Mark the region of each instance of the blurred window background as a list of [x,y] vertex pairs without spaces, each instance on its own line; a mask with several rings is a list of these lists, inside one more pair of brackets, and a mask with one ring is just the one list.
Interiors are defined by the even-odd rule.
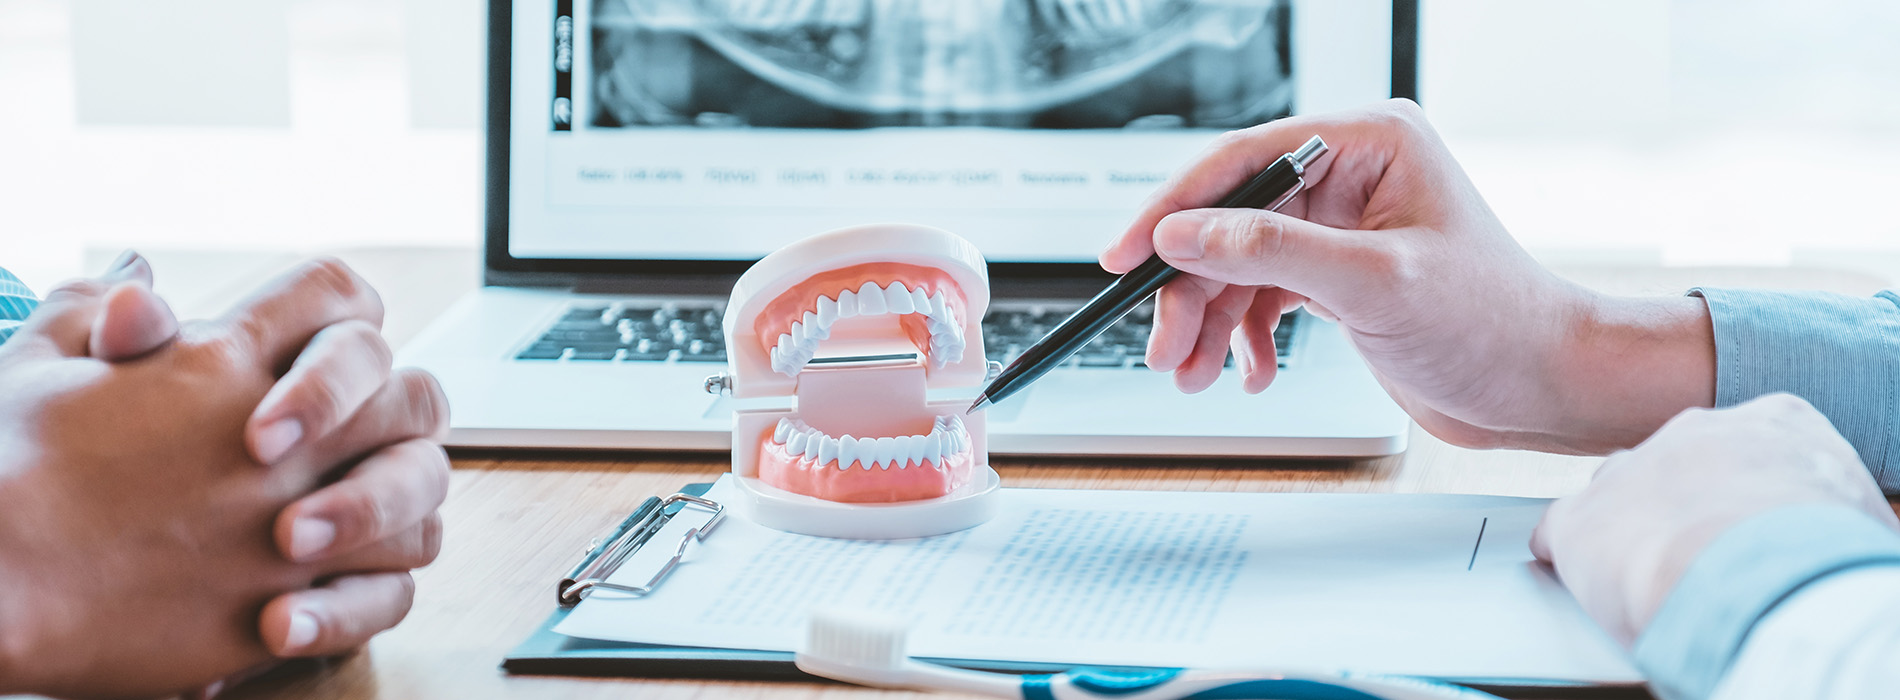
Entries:
[[[480,238],[483,2],[463,0],[0,0],[0,262],[41,288],[123,248],[306,252],[369,245],[477,246]],[[1808,263],[1861,267],[1900,279],[1900,224],[1890,214],[1900,180],[1900,3],[1874,0],[1421,0],[1420,101],[1506,224],[1535,254],[1552,263],[1777,264]]]

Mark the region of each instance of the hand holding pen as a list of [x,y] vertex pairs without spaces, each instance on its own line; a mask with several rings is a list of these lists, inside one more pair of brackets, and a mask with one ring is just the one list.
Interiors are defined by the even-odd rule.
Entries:
[[[1281,312],[1303,304],[1316,315],[1336,320],[1387,390],[1426,431],[1456,445],[1599,453],[1634,445],[1682,409],[1712,398],[1712,351],[1707,308],[1695,297],[1629,299],[1604,296],[1557,277],[1531,258],[1493,213],[1414,103],[1397,100],[1382,105],[1322,116],[1289,118],[1230,134],[1162,188],[1100,257],[1110,272],[1130,271],[1155,254],[1184,274],[1159,291],[1147,365],[1171,373],[1183,391],[1201,391],[1218,379],[1230,343],[1247,391],[1262,392],[1274,379],[1276,364],[1271,332]],[[1323,136],[1333,153],[1306,170],[1307,189],[1278,212],[1199,208],[1315,134]]]

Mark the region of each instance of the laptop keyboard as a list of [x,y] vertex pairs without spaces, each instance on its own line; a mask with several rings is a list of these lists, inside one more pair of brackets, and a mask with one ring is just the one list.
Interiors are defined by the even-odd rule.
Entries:
[[[724,304],[707,302],[654,304],[575,304],[514,358],[526,361],[671,362],[721,364],[726,362],[722,324]],[[1007,365],[1078,307],[1073,305],[1041,305],[991,309],[982,322],[988,359]],[[1153,319],[1153,305],[1142,305],[1066,361],[1063,366],[1100,369],[1145,368],[1144,354]],[[1286,366],[1302,314],[1295,312],[1284,315],[1274,335],[1281,367]],[[1226,366],[1233,367],[1231,352]]]

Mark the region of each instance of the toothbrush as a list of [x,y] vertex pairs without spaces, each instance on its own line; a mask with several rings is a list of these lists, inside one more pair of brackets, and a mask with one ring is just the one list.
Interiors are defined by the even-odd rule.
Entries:
[[796,666],[806,673],[856,684],[876,687],[965,692],[999,698],[1020,698],[1024,700],[1167,700],[1270,698],[1276,700],[1497,700],[1496,696],[1457,686],[1407,677],[1165,669],[1137,671],[1075,671],[1053,674],[1020,675],[959,669],[911,659],[906,650],[907,626],[890,618],[852,611],[824,611],[811,614],[805,645],[795,656]]

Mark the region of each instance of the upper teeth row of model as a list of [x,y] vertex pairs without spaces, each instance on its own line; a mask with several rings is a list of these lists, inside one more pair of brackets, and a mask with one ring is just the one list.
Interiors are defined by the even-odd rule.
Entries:
[[788,376],[795,376],[815,356],[819,342],[829,338],[832,326],[837,320],[863,316],[920,314],[926,317],[930,338],[927,355],[937,368],[962,360],[966,345],[961,325],[941,289],[933,296],[927,295],[922,288],[910,289],[900,282],[893,282],[883,288],[873,282],[866,282],[858,289],[839,292],[836,297],[820,295],[815,302],[813,310],[804,312],[802,319],[793,322],[789,331],[779,335],[775,346],[770,351],[772,369]]
[[864,469],[921,466],[927,461],[941,466],[946,458],[970,449],[970,438],[958,416],[938,416],[929,434],[901,437],[857,438],[847,435],[835,438],[813,428],[795,418],[782,418],[777,424],[773,437],[775,443],[784,445],[794,459],[812,459],[820,466],[834,462],[839,470],[846,470],[855,462]]

